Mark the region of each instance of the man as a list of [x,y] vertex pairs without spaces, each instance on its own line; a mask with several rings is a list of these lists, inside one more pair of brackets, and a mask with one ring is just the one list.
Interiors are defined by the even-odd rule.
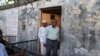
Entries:
[[5,47],[1,42],[0,45],[0,56],[8,56],[7,51],[6,53]]
[[3,44],[6,50],[8,55],[14,54],[14,51],[11,47],[10,49],[9,43],[5,40],[3,38],[3,34],[1,28],[0,30],[0,43]]
[[19,54],[15,54],[14,50],[12,50],[14,49],[10,47],[8,42],[7,41],[3,39],[3,34],[1,28],[0,30],[0,56],[9,56],[7,55],[11,56],[9,55],[14,56],[25,56],[25,54],[23,50],[21,50]]
[[51,56],[51,50],[52,52],[52,56],[57,56],[58,43],[59,39],[59,27],[57,25],[57,20],[56,19],[52,19],[51,21],[51,25],[47,27],[46,31],[47,29],[47,33],[46,46],[46,56]]
[[[6,43],[7,42],[3,40],[2,30],[0,30],[0,56],[8,56],[7,52],[5,48],[7,46]],[[6,46],[4,46],[5,44]]]
[[46,32],[47,22],[48,21],[44,20],[42,22],[42,27],[39,28],[39,31],[38,36],[40,40],[41,48],[41,55],[45,55],[46,51],[45,45],[46,43],[45,44],[46,38]]
[[9,46],[7,40],[6,42],[3,38],[3,34],[1,28],[0,31],[0,43],[1,43],[6,47],[8,47]]

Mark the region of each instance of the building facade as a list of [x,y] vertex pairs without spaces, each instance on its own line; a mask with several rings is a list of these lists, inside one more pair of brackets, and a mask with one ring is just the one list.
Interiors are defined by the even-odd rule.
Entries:
[[[39,26],[40,28],[41,22],[41,17],[42,19],[41,14],[44,9],[47,14],[46,9],[48,8],[52,10],[53,12],[53,13],[51,12],[49,13],[53,14],[54,12],[52,9],[56,7],[59,7],[60,5],[61,10],[59,11],[61,11],[60,15],[61,21],[60,19],[61,23],[61,26],[60,24],[61,29],[60,46],[60,56],[100,56],[100,37],[99,39],[100,35],[100,22],[99,24],[100,18],[99,20],[100,16],[100,1],[98,0],[50,0],[52,1],[40,0],[42,1],[37,1],[29,4],[14,8],[10,9],[6,9],[12,11],[7,13],[9,14],[10,12],[10,14],[17,11],[16,15],[18,15],[18,32],[17,36],[16,41],[24,41],[34,39],[38,39],[37,35],[38,31]],[[51,17],[50,16],[46,17],[47,18]],[[58,15],[56,11],[55,13]],[[6,10],[1,10],[4,11]],[[10,18],[5,18],[8,19]],[[6,17],[5,15],[4,17]],[[45,18],[44,16],[43,18]]]

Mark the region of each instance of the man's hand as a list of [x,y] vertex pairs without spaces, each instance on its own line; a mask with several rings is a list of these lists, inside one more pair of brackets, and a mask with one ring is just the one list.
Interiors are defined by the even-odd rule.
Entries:
[[45,48],[46,46],[45,42],[44,44],[43,44]]

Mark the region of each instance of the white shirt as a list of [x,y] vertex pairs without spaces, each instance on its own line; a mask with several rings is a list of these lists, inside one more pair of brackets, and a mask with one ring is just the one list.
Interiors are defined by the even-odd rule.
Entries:
[[8,55],[3,44],[0,43],[0,56],[8,56]]
[[40,42],[45,43],[46,43],[46,37],[47,33],[46,35],[47,30],[46,32],[46,27],[41,27],[39,28],[38,37],[40,38]]
[[59,27],[57,25],[54,29],[51,24],[50,26],[48,26],[46,30],[47,30],[47,39],[54,40],[59,40]]

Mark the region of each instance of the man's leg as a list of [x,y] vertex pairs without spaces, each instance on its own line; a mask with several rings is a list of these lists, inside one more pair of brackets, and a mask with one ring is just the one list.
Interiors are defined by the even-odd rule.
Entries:
[[51,54],[52,42],[51,41],[47,39],[46,46],[46,55],[44,56],[50,56]]
[[54,41],[52,51],[52,56],[57,56],[57,55],[58,43],[57,41]]

